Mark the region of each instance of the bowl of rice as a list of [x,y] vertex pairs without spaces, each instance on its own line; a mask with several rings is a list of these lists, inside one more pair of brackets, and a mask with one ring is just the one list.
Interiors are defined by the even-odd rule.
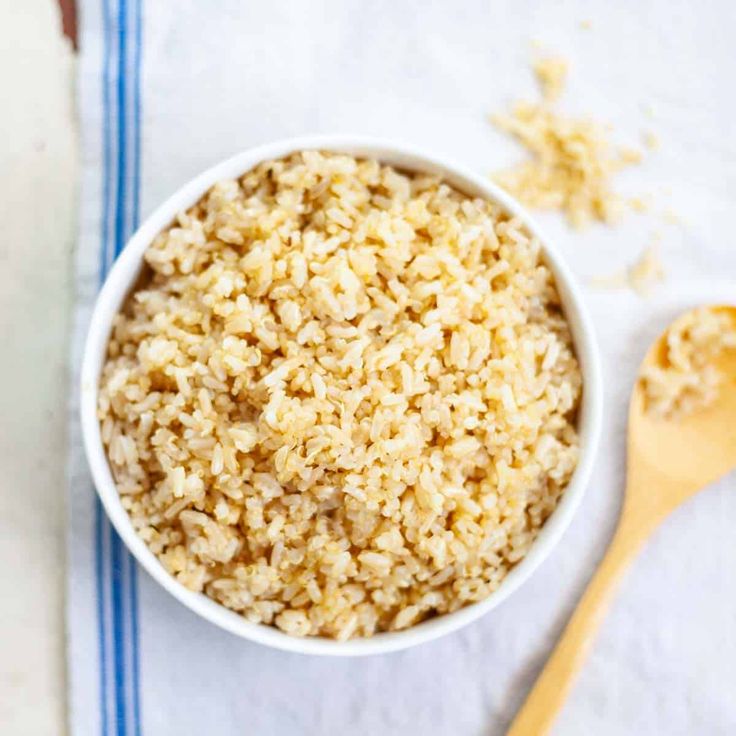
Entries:
[[123,541],[149,574],[188,608],[233,634],[281,649],[313,654],[360,655],[401,649],[438,637],[473,621],[511,595],[549,553],[571,520],[589,477],[600,431],[601,379],[594,333],[574,279],[556,251],[521,207],[492,183],[459,165],[406,146],[378,140],[329,136],[282,141],[237,154],[193,179],[151,214],[122,251],[98,296],[85,346],[81,379],[81,416],[86,452],[100,500]]

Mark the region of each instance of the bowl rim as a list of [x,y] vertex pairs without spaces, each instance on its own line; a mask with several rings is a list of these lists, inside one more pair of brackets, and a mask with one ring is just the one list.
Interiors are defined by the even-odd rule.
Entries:
[[[491,181],[450,158],[437,155],[400,141],[354,135],[319,135],[283,139],[245,150],[217,163],[188,181],[150,213],[130,238],[105,279],[94,306],[84,346],[80,379],[80,412],[84,448],[98,496],[110,521],[131,553],[154,580],[190,610],[219,627],[248,640],[287,651],[309,654],[340,656],[360,656],[400,650],[438,638],[470,623],[502,603],[530,577],[559,542],[581,501],[592,470],[600,436],[602,417],[602,380],[599,353],[593,326],[577,282],[552,242],[520,204]],[[253,623],[201,593],[191,592],[169,574],[135,531],[126,511],[122,507],[103,447],[97,413],[98,384],[113,319],[128,294],[140,269],[144,252],[155,236],[173,222],[177,214],[194,204],[217,181],[240,176],[264,160],[280,158],[301,150],[319,150],[372,158],[403,169],[437,174],[462,192],[494,201],[522,222],[530,233],[539,240],[544,259],[554,275],[583,376],[583,396],[578,418],[580,437],[580,456],[571,481],[525,557],[508,573],[496,590],[485,599],[397,632],[381,632],[369,638],[340,641],[319,637],[298,638],[267,625]]]

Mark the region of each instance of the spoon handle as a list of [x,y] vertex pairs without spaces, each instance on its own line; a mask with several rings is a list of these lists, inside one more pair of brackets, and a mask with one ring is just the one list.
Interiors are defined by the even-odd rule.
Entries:
[[647,535],[640,527],[626,524],[623,517],[602,561],[586,589],[553,652],[507,732],[507,736],[543,736],[548,732],[567,697],[575,678],[585,659],[619,582]]

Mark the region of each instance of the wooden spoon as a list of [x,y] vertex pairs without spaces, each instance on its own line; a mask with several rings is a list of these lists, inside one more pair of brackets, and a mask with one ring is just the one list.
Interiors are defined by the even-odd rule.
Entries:
[[[736,467],[736,351],[724,351],[716,363],[726,376],[715,404],[678,419],[662,419],[647,413],[642,382],[638,380],[631,397],[628,425],[628,471],[624,501],[617,528],[609,547],[552,654],[509,729],[507,736],[545,736],[560,710],[583,663],[622,575],[651,533],[669,513],[697,492]],[[662,363],[666,358],[665,338],[663,334],[649,350],[642,367]],[[736,326],[736,307],[717,306],[710,309],[728,313]]]

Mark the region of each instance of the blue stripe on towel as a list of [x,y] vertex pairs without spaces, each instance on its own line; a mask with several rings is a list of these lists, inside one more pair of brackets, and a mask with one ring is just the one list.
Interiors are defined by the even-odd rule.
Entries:
[[108,736],[107,691],[107,655],[105,625],[106,619],[103,576],[104,571],[103,556],[103,539],[105,519],[100,500],[96,497],[95,502],[95,571],[97,590],[97,605],[99,652],[100,660],[99,664],[100,676],[99,688],[100,708],[100,729],[102,736]]
[[[95,498],[95,571],[97,590],[97,599],[99,666],[100,730],[102,736],[109,736],[108,690],[108,645],[106,593],[107,551],[104,543],[109,524],[104,514],[99,498]],[[103,195],[101,229],[101,246],[99,276],[102,283],[109,265],[108,246],[108,228],[110,205],[110,172],[112,165],[111,142],[111,100],[109,90],[109,83],[111,76],[112,47],[111,42],[111,16],[109,2],[103,0],[102,5],[103,37],[103,66],[102,89],[103,123]]]
[[[142,25],[141,0],[133,0],[131,7],[132,22],[128,22],[128,0],[102,0],[103,34],[103,199],[100,280],[104,279],[113,258],[119,254],[138,222],[140,170],[140,72]],[[139,667],[139,645],[137,570],[135,562],[106,518],[98,499],[95,512],[95,563],[99,648],[101,734],[105,736],[112,731],[119,736],[141,733]],[[108,706],[112,700],[113,714]]]
[[[141,116],[140,77],[142,46],[142,0],[133,0],[131,4],[132,10],[132,79],[130,87],[132,115],[131,135],[130,142],[132,152],[131,223],[131,233],[137,229],[139,221],[140,185],[140,142],[141,132],[140,128]],[[130,614],[130,642],[133,733],[137,736],[141,735],[140,689],[139,633],[138,616],[139,612],[138,601],[138,566],[132,555],[128,554],[128,583]]]

